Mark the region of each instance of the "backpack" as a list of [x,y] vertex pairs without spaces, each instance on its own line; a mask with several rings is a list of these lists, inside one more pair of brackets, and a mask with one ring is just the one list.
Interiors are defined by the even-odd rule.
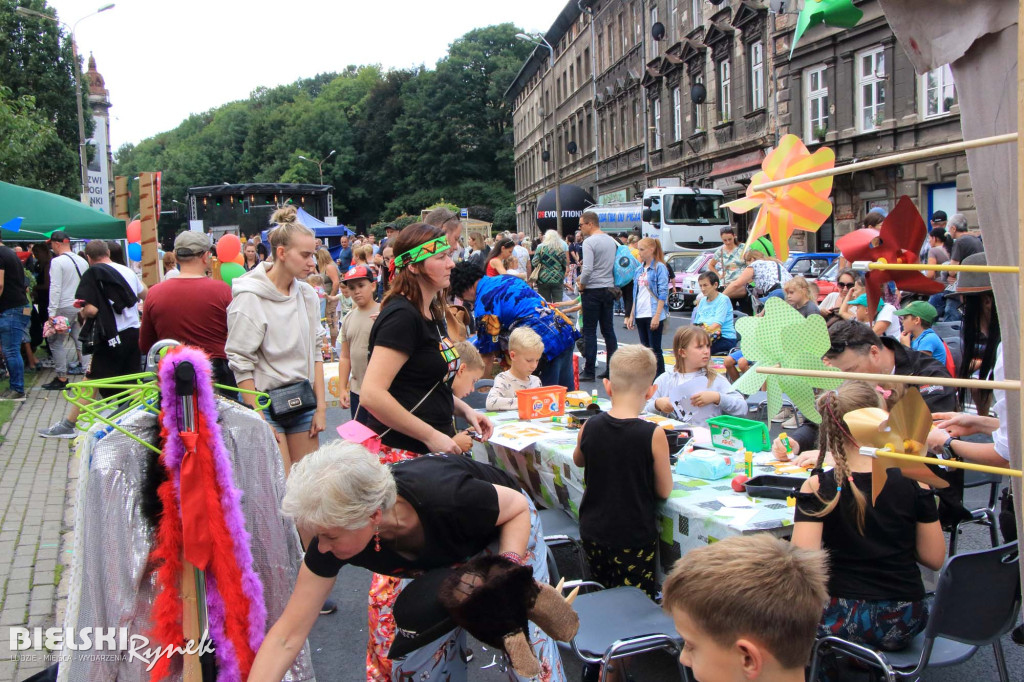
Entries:
[[613,271],[614,285],[620,288],[628,285],[634,280],[637,268],[639,267],[640,263],[632,253],[628,245],[620,244],[616,250]]

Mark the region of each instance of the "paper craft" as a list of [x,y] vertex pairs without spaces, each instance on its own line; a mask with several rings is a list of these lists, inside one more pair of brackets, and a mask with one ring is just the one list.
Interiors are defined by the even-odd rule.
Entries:
[[[887,449],[895,452],[925,456],[927,452],[927,438],[932,425],[931,414],[927,405],[916,388],[910,388],[888,414],[880,408],[865,408],[849,412],[844,419],[853,437],[861,446]],[[887,479],[887,469],[899,468],[904,476],[937,488],[946,488],[949,484],[930,469],[926,464],[888,458],[879,452],[872,462],[872,504],[876,500]]]
[[762,163],[762,170],[753,175],[745,197],[723,204],[735,213],[746,213],[755,208],[760,208],[748,235],[748,245],[767,233],[779,259],[785,261],[788,256],[788,240],[796,229],[816,232],[833,211],[829,197],[832,187],[832,177],[804,181],[760,191],[753,191],[756,185],[821,170],[832,169],[835,164],[835,154],[830,148],[824,147],[811,154],[798,136],[789,134],[781,139],[777,147],[768,154]]
[[708,390],[708,380],[704,377],[696,377],[676,387],[670,392],[668,397],[673,407],[673,412],[676,419],[683,423],[704,426],[707,420],[721,413],[717,405],[711,404],[700,407],[695,406],[691,404],[691,397],[696,394]]
[[753,507],[724,507],[717,512],[717,514],[729,517],[732,524],[741,526],[747,524],[752,518],[758,514],[759,510]]
[[496,427],[488,442],[516,450],[522,450],[534,444],[539,440],[551,436],[556,432],[565,430],[560,427],[555,431],[554,425],[511,423]]
[[[836,371],[823,363],[822,358],[831,345],[824,317],[814,315],[804,318],[797,310],[781,299],[773,297],[766,301],[764,317],[746,317],[736,320],[736,327],[743,340],[743,354],[750,362],[767,366],[813,370]],[[822,419],[815,406],[814,389],[836,389],[842,380],[796,376],[767,375],[756,373],[756,365],[732,385],[735,389],[748,396],[758,391],[766,384],[768,414],[775,414],[781,410],[783,393],[808,420],[819,423]]]
[[[879,230],[868,228],[852,231],[838,240],[837,245],[846,260],[852,263],[858,261],[870,261],[884,263],[919,263],[919,253],[928,234],[924,221],[909,197],[903,195],[882,223]],[[877,311],[883,285],[891,280],[899,290],[931,295],[942,292],[946,285],[921,272],[905,271],[869,270],[865,275],[869,311]]]
[[859,22],[863,15],[862,11],[855,7],[852,0],[805,0],[803,7],[799,15],[791,49],[790,58],[799,41],[808,28],[820,24],[843,28],[852,28]]

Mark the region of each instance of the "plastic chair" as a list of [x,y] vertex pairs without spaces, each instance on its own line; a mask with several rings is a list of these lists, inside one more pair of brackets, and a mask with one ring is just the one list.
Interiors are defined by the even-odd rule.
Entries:
[[960,321],[955,321],[951,322],[938,322],[934,324],[932,328],[935,330],[939,337],[948,342],[948,338],[959,338],[960,336],[962,324]]
[[823,654],[832,651],[851,657],[881,670],[890,682],[902,679],[918,679],[926,668],[956,665],[970,658],[981,647],[989,645],[993,647],[999,678],[1003,682],[1010,681],[1000,639],[1015,626],[1020,606],[1019,558],[1015,542],[1000,547],[957,555],[947,559],[939,575],[937,588],[926,628],[905,650],[897,652],[882,652],[832,636],[819,639],[814,645],[809,680],[816,680]]
[[962,340],[959,336],[955,336],[942,339],[945,343],[953,357],[954,368],[958,373],[963,360]]
[[1002,482],[1002,477],[995,474],[966,471],[964,477],[964,489],[989,486],[990,490],[988,506],[968,511],[971,518],[955,522],[950,530],[949,551],[949,556],[955,556],[959,531],[959,526],[968,523],[979,523],[989,527],[991,543],[993,547],[999,546],[999,537],[1000,539],[997,507],[999,487]]

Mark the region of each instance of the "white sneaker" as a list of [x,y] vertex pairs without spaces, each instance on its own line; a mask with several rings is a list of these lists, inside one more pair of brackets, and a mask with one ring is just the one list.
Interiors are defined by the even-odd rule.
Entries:
[[778,414],[774,416],[771,420],[772,423],[777,423],[784,422],[788,419],[793,417],[792,409],[788,407],[783,407]]
[[781,428],[786,429],[795,429],[799,427],[797,417],[795,411],[793,416],[788,419],[781,424]]

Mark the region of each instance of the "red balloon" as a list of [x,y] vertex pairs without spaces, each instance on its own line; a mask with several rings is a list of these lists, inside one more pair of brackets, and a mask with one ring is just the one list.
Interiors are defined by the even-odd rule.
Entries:
[[217,241],[217,256],[220,261],[225,263],[234,261],[235,257],[241,252],[241,242],[238,236],[231,234],[225,234]]
[[141,221],[137,219],[130,222],[127,227],[127,241],[130,243],[136,243],[141,242]]

